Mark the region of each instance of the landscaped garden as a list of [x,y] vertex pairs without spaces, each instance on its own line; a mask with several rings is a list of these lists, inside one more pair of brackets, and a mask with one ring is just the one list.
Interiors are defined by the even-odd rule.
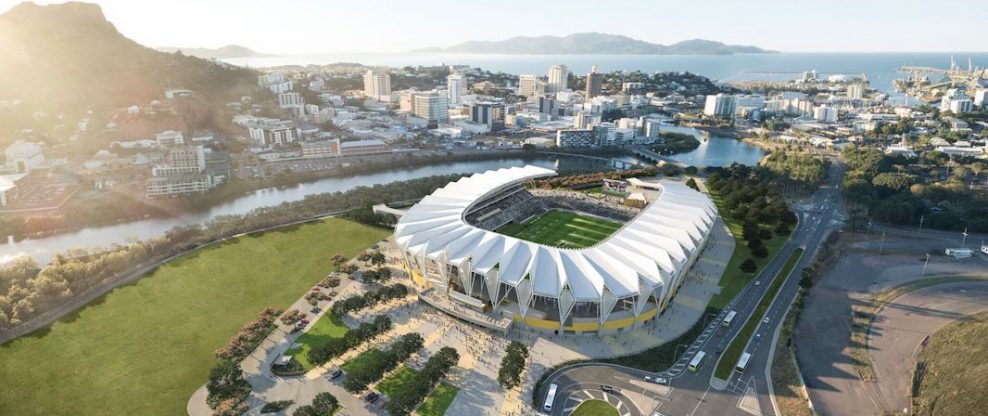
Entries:
[[308,360],[308,356],[309,352],[328,343],[330,339],[342,337],[346,333],[348,329],[341,319],[330,313],[324,313],[317,322],[296,340],[297,348],[290,349],[286,354],[293,356],[302,366],[306,370],[312,369],[316,366]]
[[440,383],[437,387],[425,400],[417,410],[418,415],[423,416],[440,416],[444,415],[460,389],[450,384],[446,383]]
[[608,403],[602,400],[591,399],[583,402],[578,406],[572,414],[572,416],[619,416],[618,410]]
[[48,327],[0,346],[0,380],[6,381],[0,389],[0,415],[173,415],[186,413],[186,403],[194,391],[203,384],[216,361],[214,351],[225,345],[244,323],[253,319],[267,307],[286,308],[332,269],[329,257],[338,252],[350,257],[388,235],[388,231],[335,218],[244,237],[183,256],[133,284],[115,290],[86,307]]

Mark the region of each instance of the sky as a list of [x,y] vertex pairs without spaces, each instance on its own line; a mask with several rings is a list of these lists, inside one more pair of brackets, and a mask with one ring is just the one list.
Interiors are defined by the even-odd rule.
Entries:
[[[631,1],[613,0],[509,0],[487,1],[439,0],[280,0],[94,0],[103,7],[104,14],[126,36],[148,46],[217,47],[235,43],[262,52],[280,54],[335,52],[402,52],[417,48],[452,45],[469,40],[500,40],[514,36],[563,35],[581,32],[613,33],[662,44],[697,38],[754,46],[785,52],[841,52],[988,51],[988,26],[975,16],[984,15],[985,0],[853,0],[676,0]],[[20,1],[0,0],[0,11],[5,11]]]

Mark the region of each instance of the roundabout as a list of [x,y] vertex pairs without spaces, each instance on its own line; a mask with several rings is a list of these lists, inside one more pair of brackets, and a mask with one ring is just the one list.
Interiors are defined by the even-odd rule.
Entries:
[[598,389],[583,389],[572,394],[567,398],[562,414],[574,416],[626,416],[631,414],[628,405],[623,402],[621,396],[606,393]]

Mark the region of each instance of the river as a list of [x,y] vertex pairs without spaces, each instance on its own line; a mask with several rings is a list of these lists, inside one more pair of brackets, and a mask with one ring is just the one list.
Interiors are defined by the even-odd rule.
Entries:
[[[283,202],[303,199],[306,195],[344,191],[361,186],[367,186],[443,174],[460,173],[475,173],[498,168],[530,164],[554,169],[561,172],[613,169],[607,161],[577,157],[555,157],[541,156],[533,158],[509,158],[505,159],[443,163],[411,168],[394,169],[345,177],[331,177],[287,187],[261,189],[202,211],[186,213],[171,218],[153,218],[133,221],[121,224],[93,227],[43,238],[27,239],[0,245],[0,265],[22,255],[31,255],[41,264],[47,263],[54,254],[71,248],[102,247],[122,243],[129,239],[143,239],[157,236],[177,225],[200,223],[220,215],[243,214],[260,207],[277,205]],[[699,149],[676,156],[692,160],[707,155],[711,161],[703,165],[729,164],[730,154],[739,154],[738,163],[756,163],[761,153],[759,149],[732,139],[712,138]],[[628,156],[616,158],[628,162],[639,163],[638,159]]]

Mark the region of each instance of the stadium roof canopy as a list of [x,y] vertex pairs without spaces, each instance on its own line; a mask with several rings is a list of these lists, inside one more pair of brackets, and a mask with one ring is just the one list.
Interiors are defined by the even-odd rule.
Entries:
[[660,192],[658,199],[646,206],[639,215],[597,245],[578,249],[553,247],[523,240],[476,227],[466,222],[465,214],[475,204],[503,190],[532,179],[554,176],[556,171],[534,166],[524,166],[489,171],[462,178],[437,190],[409,209],[395,226],[395,240],[410,256],[462,267],[469,259],[471,271],[487,276],[496,268],[498,281],[517,288],[529,279],[532,295],[570,299],[574,301],[598,301],[610,297],[619,298],[650,293],[657,288],[669,286],[709,231],[717,215],[715,206],[708,197],[678,182],[647,183]]

